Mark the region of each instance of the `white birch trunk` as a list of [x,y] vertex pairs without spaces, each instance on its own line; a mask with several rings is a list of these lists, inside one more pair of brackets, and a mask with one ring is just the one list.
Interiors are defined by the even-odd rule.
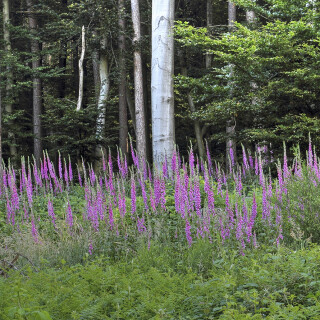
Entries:
[[83,97],[83,76],[84,78],[83,64],[85,53],[85,28],[86,27],[82,26],[82,48],[81,55],[79,61],[79,92],[77,105],[76,110],[78,111],[81,109]]
[[110,85],[107,54],[106,53],[106,43],[107,41],[105,37],[102,42],[102,46],[101,50],[99,63],[100,67],[100,79],[101,83],[100,88],[100,92],[98,102],[98,113],[96,129],[96,137],[98,140],[102,140],[105,128],[106,112],[106,102],[108,97]]
[[174,23],[174,0],[152,0],[152,60],[151,83],[152,121],[152,134],[153,156],[154,165],[159,168],[160,164],[167,158],[169,162],[173,155],[175,140],[174,115],[174,96],[173,89],[174,57],[174,41],[172,28]]

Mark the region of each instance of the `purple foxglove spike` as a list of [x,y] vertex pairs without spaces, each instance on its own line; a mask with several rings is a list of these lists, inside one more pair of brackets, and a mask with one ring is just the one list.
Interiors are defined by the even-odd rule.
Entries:
[[265,185],[263,185],[262,202],[262,219],[264,219],[264,220],[268,218],[270,214],[269,209],[269,204],[267,198],[267,194]]
[[165,212],[166,208],[166,189],[165,180],[161,178],[160,183],[160,203],[161,207]]
[[[234,151],[232,147],[229,149],[230,163],[232,168],[233,166],[234,168],[235,162],[234,155]],[[230,172],[232,171],[231,169]]]
[[128,168],[126,156],[124,156],[124,166],[123,167],[124,171],[124,175],[125,177],[128,173]]
[[122,169],[120,157],[119,148],[117,151],[117,163],[120,174],[122,171]]
[[284,158],[283,162],[284,160],[283,167],[283,173],[284,179],[287,179],[290,175],[290,173],[288,167],[287,158],[285,144],[284,145]]
[[81,175],[79,169],[80,168],[77,168],[78,174],[78,179],[80,187],[83,187]]
[[69,181],[72,182],[73,178],[72,165],[71,166],[70,156],[69,159]]
[[245,149],[243,145],[242,144],[243,159],[243,165],[246,171],[247,170],[249,169],[249,164],[247,158]]
[[69,201],[68,200],[67,210],[66,221],[70,229],[72,229],[73,225],[73,215],[71,206]]
[[93,253],[93,247],[91,239],[89,242],[88,251],[89,255],[92,255]]
[[137,220],[137,224],[138,232],[141,233],[146,232],[147,230],[144,224],[145,220],[144,222],[144,217],[140,218],[142,219],[138,218]]
[[278,177],[278,181],[280,189],[282,189],[283,183],[282,171],[280,166],[278,166],[277,169]]
[[252,156],[251,155],[250,153],[249,158],[249,164],[251,169],[255,168],[254,167],[254,161]]
[[89,174],[90,176],[90,181],[92,186],[94,186],[96,180],[96,176],[93,169],[91,169]]
[[280,245],[280,239],[283,240],[282,230],[282,226],[280,224],[279,228],[279,232],[276,240],[277,246],[278,248]]
[[48,174],[48,170],[46,158],[44,155],[43,162],[43,175],[45,180],[48,180],[49,179]]
[[255,175],[258,176],[259,174],[259,167],[257,155],[255,157]]
[[55,226],[56,217],[54,212],[53,203],[49,200],[51,199],[48,199],[48,203],[47,206],[48,210],[48,214],[51,219],[53,225]]
[[313,158],[312,145],[311,138],[309,135],[309,142],[308,157],[308,165],[311,169],[312,167]]
[[31,171],[29,167],[28,175],[26,183],[27,184],[26,186],[27,196],[30,209],[31,208],[32,208],[33,199],[32,195],[33,197],[33,188],[32,184]]
[[189,247],[191,247],[193,241],[192,240],[191,231],[191,227],[189,222],[186,218],[185,222],[186,221],[185,231],[186,237]]
[[261,154],[259,154],[258,162],[259,168],[259,183],[262,187],[264,184],[264,175],[263,171],[262,162]]
[[154,192],[151,186],[150,187],[149,193],[150,195],[150,204],[153,212],[156,212],[156,203],[155,199]]
[[114,222],[113,215],[112,205],[110,203],[109,206],[109,225],[111,230],[113,230],[114,226]]
[[67,167],[65,162],[64,164],[64,179],[67,185],[68,185],[69,180]]
[[59,178],[62,179],[63,177],[63,173],[62,166],[61,155],[59,151],[58,167],[59,174]]
[[227,177],[224,171],[223,174],[223,184],[226,185],[227,185]]
[[154,189],[155,201],[155,205],[158,206],[160,204],[161,192],[160,186],[161,182],[160,184],[160,179],[158,175],[157,174],[154,178]]
[[164,162],[163,163],[162,168],[162,172],[165,179],[169,178],[168,177],[167,161],[167,157],[166,157]]
[[190,175],[193,176],[194,172],[194,159],[195,161],[192,147],[192,145],[189,152],[189,161]]
[[196,177],[194,184],[194,199],[196,211],[198,217],[200,218],[202,217],[201,210],[201,195],[200,190],[199,181]]
[[109,153],[108,163],[109,167],[109,176],[112,177],[113,175],[113,166],[112,162],[111,153]]
[[144,202],[146,212],[148,212],[149,211],[148,202],[147,196],[145,188],[145,186],[144,182],[140,179],[139,178],[139,183],[141,187],[143,200]]
[[201,158],[200,164],[201,172],[204,173],[205,172],[205,168],[203,160]]
[[147,165],[145,159],[143,159],[143,172],[144,180],[146,181],[148,178]]
[[136,211],[136,189],[134,176],[132,176],[131,179],[131,214],[133,217]]
[[35,243],[39,243],[39,236],[38,231],[35,224],[34,219],[34,217],[32,217],[32,222],[31,220],[32,228],[32,235],[35,242]]
[[272,184],[271,175],[269,178],[268,191],[268,193],[267,194],[269,199],[272,198],[273,192]]
[[182,164],[181,157],[179,152],[178,150],[177,157],[178,165],[176,169],[176,170],[180,170]]
[[171,162],[171,167],[172,173],[176,173],[177,161],[177,155],[175,150],[173,153],[173,154]]
[[252,237],[252,232],[254,225],[257,214],[257,206],[255,193],[254,192],[253,197],[252,207],[250,219],[249,223],[247,227],[247,241],[249,244],[250,240],[250,237]]
[[207,140],[206,143],[206,151],[207,159],[208,167],[209,175],[212,176],[213,174],[213,170],[211,156],[209,150]]
[[178,173],[176,177],[175,184],[175,192],[174,196],[175,200],[175,209],[179,214],[180,212],[180,202],[181,198],[180,191],[180,174]]
[[130,140],[131,153],[134,165],[138,168],[136,169],[139,169],[139,161],[138,156],[135,155],[134,149],[132,145],[132,143]]
[[4,168],[3,173],[3,184],[5,189],[9,188],[8,187],[8,177],[7,172]]
[[39,176],[38,169],[36,163],[34,163],[33,172],[33,174],[35,178],[36,184],[41,187],[42,187],[42,182],[40,177]]

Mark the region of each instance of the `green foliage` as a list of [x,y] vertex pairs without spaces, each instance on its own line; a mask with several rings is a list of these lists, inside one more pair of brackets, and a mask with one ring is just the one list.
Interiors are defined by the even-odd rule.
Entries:
[[104,256],[83,264],[70,266],[62,263],[58,269],[44,268],[37,273],[26,269],[27,277],[13,271],[7,279],[0,279],[0,314],[3,319],[35,319],[36,315],[41,319],[139,319],[279,319],[296,319],[315,318],[320,315],[319,266],[320,251],[318,246],[294,252],[283,249],[277,252],[266,252],[264,248],[244,257],[231,255],[218,256],[208,242],[203,242],[193,248],[192,252],[187,251],[182,255],[170,248],[154,243],[149,250],[146,246],[141,246],[134,257],[126,258],[122,256],[118,262]]
[[235,29],[231,32],[209,34],[205,28],[196,28],[185,22],[177,22],[175,32],[178,43],[189,50],[196,48],[203,52],[212,54],[214,67],[210,69],[206,75],[194,75],[191,79],[179,77],[176,84],[180,91],[186,87],[191,88],[194,101],[198,102],[198,111],[196,116],[208,123],[216,125],[211,138],[223,142],[225,138],[223,127],[230,116],[234,117],[236,124],[236,140],[245,143],[256,143],[260,141],[267,141],[279,145],[282,140],[293,142],[296,138],[300,141],[307,142],[302,137],[306,125],[312,123],[313,138],[316,138],[319,127],[317,122],[320,96],[319,86],[320,77],[318,65],[320,59],[318,14],[309,2],[305,0],[291,2],[270,0],[263,5],[257,5],[250,1],[236,1],[245,9],[255,10],[258,19],[251,25],[236,23]]

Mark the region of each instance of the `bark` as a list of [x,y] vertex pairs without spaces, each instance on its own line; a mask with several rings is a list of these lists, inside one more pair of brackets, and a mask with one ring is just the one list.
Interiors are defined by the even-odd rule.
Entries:
[[[9,0],[3,0],[3,24],[4,46],[7,55],[11,55],[11,47],[10,32],[8,27],[10,23],[10,9]],[[13,106],[11,100],[12,96],[12,92],[13,76],[10,65],[8,63],[7,68],[7,75],[5,91],[6,91],[6,96],[5,109],[10,116],[13,112]],[[9,127],[8,131],[8,135],[10,152],[10,156],[14,158],[17,154],[15,135],[11,128],[12,124],[12,121],[9,121],[8,126]]]
[[250,23],[254,23],[255,22],[256,16],[254,11],[246,11],[246,20],[250,25]]
[[[98,105],[100,89],[100,83],[99,64],[99,52],[97,47],[94,47],[92,53],[92,60],[93,74],[94,86],[95,92],[96,104]],[[93,31],[93,35],[95,41],[96,39],[97,41],[98,37],[97,31]]]
[[[142,50],[142,64],[143,86],[144,99],[145,121],[145,125],[146,145],[146,149],[147,159],[150,163],[152,160],[152,148],[150,136],[151,127],[150,126],[150,119],[151,113],[150,96],[151,98],[150,91],[151,91],[150,84],[148,80],[149,78],[149,73],[148,69],[149,57],[146,51]],[[149,36],[151,29],[149,29],[149,21],[145,21],[145,23],[141,22],[141,29],[142,37]]]
[[83,64],[85,53],[85,28],[86,27],[82,26],[82,42],[81,49],[82,47],[81,54],[79,61],[79,90],[77,106],[76,110],[78,111],[81,109],[83,98],[83,91],[84,73]]
[[166,158],[171,161],[174,149],[175,141],[174,114],[174,94],[173,89],[174,57],[173,27],[174,19],[174,0],[162,0],[164,1],[152,0],[152,60],[151,83],[152,126],[153,162],[159,169],[161,164]]
[[[212,26],[213,22],[213,11],[212,0],[207,0],[207,28],[209,31]],[[206,53],[206,69],[207,69],[211,68],[212,64],[212,54],[208,53]]]
[[[66,83],[66,79],[65,75],[66,73],[67,59],[67,41],[63,38],[60,42],[59,62],[59,68],[63,70],[62,75],[58,82],[58,94],[61,99],[65,98]],[[62,10],[63,12],[67,12],[67,0],[61,0],[61,4]]]
[[126,91],[126,100],[128,107],[130,115],[134,129],[134,130],[136,134],[136,129],[135,112],[133,99],[132,97],[129,90],[127,88]]
[[67,52],[66,43],[63,41],[62,40],[60,46],[59,61],[59,68],[63,70],[62,75],[58,82],[58,92],[59,98],[63,99],[65,96],[66,84],[65,73],[67,61]]
[[141,165],[146,158],[146,144],[145,121],[143,89],[142,61],[141,48],[141,30],[140,21],[139,0],[131,0],[132,19],[133,23],[134,35],[133,39],[134,49],[134,78],[135,100],[135,110],[136,128],[136,132],[137,152]]
[[105,126],[106,114],[106,100],[107,102],[110,86],[109,72],[108,65],[108,59],[106,50],[107,40],[108,39],[104,38],[101,44],[101,48],[99,64],[100,68],[99,67],[100,79],[101,83],[100,84],[100,91],[98,103],[98,114],[96,130],[96,136],[97,140],[101,141],[104,137]]
[[228,1],[228,24],[229,30],[232,30],[234,26],[234,22],[236,21],[236,7],[234,3],[230,1]]
[[[236,125],[234,117],[230,117],[232,118],[226,122],[226,165],[227,169],[231,167],[232,165],[230,157],[231,153],[233,154],[234,160],[235,162],[236,160],[236,145],[235,141],[236,129]],[[234,23],[236,20],[236,7],[234,3],[229,1],[228,4],[228,23],[229,31],[232,31],[234,27]],[[232,69],[231,72],[232,74]]]
[[107,51],[107,39],[105,36],[101,42],[101,46],[99,62],[100,91],[99,95],[98,104],[98,114],[96,126],[96,138],[98,142],[97,147],[96,145],[95,156],[98,158],[95,162],[95,170],[100,170],[102,166],[103,153],[106,157],[106,149],[102,143],[104,137],[106,117],[106,103],[108,98],[110,87],[109,71]]
[[126,90],[126,73],[125,52],[126,48],[125,43],[125,16],[124,18],[125,10],[125,5],[124,0],[118,0],[119,14],[119,21],[118,19],[119,27],[119,62],[120,75],[119,84],[119,142],[119,146],[122,154],[127,156],[128,150],[128,120],[127,113]]
[[[42,103],[42,86],[40,77],[36,73],[41,65],[40,60],[40,45],[38,40],[32,37],[31,44],[31,51],[33,56],[32,60],[33,80],[33,123],[34,145],[34,154],[38,167],[40,164],[40,160],[42,156],[42,138],[41,125]],[[36,18],[32,12],[33,4],[33,0],[27,0],[27,4],[29,13],[29,18],[28,16],[30,32],[35,35],[37,27],[38,26]]]
[[[254,11],[246,11],[246,20],[248,24],[251,24],[255,22],[256,16]],[[250,85],[252,89],[252,90],[256,90],[257,89],[257,85],[256,83],[251,81],[250,84]],[[257,104],[257,99],[255,98],[252,99],[252,103],[253,105]]]

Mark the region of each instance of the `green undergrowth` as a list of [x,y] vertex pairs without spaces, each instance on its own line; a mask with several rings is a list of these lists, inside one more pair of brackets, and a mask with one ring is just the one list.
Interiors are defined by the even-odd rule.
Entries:
[[45,262],[36,270],[28,264],[18,271],[10,271],[7,278],[0,278],[0,319],[95,319],[265,319],[320,319],[320,246],[314,245],[295,251],[284,248],[278,250],[261,247],[242,256],[236,251],[221,252],[217,253],[208,241],[201,240],[189,249],[178,250],[153,242],[150,247],[142,244],[134,254],[123,254],[119,257],[101,256],[93,258],[86,255],[82,264],[70,264],[62,259],[56,267],[47,266]]

